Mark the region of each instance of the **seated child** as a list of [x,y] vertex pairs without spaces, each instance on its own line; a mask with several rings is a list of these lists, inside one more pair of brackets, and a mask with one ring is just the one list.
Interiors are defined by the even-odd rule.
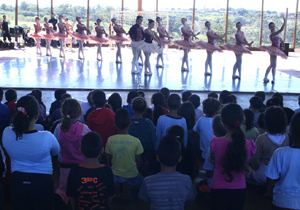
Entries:
[[198,109],[201,104],[200,97],[197,95],[194,94],[190,96],[188,100],[192,103],[195,109],[195,122],[196,122],[202,117],[204,117],[204,114],[202,110],[200,109]]
[[254,113],[254,127],[258,128],[257,121],[260,114],[260,109],[263,105],[263,101],[260,97],[256,96],[253,97],[249,100],[250,104],[250,108]]
[[11,114],[7,106],[1,103],[1,102],[3,98],[3,90],[4,89],[0,88],[0,136],[2,136],[2,133],[5,128],[9,125],[11,118]]
[[163,94],[159,92],[157,92],[153,94],[151,98],[151,103],[155,106],[152,108],[153,112],[153,122],[156,127],[158,119],[161,115],[165,115],[169,113],[168,109],[164,107],[164,105],[166,102],[166,100]]
[[81,103],[81,107],[83,112],[81,117],[80,120],[81,123],[86,123],[86,121],[84,117],[89,109],[93,106],[93,101],[92,99],[93,91],[90,91],[87,97],[87,102],[83,102]]
[[12,117],[14,115],[14,111],[16,106],[17,96],[17,92],[13,89],[9,89],[5,92],[5,96],[6,102],[4,104],[7,106],[11,114]]
[[[299,112],[300,112],[300,108],[299,108],[295,110],[294,109],[295,114]],[[300,94],[298,97],[298,104],[300,107]]]
[[61,101],[60,103],[61,97],[62,95],[66,93],[66,90],[64,89],[56,89],[54,95],[56,100],[55,101],[51,103],[50,112],[49,110],[49,115],[50,115],[56,110],[61,107]]
[[[264,91],[257,91],[254,96],[257,96],[261,98],[264,103],[265,100],[266,95]],[[259,110],[260,112],[264,112],[266,109],[266,105],[264,104],[263,105]]]
[[131,104],[133,99],[139,96],[138,92],[136,91],[130,91],[127,96],[127,101],[128,105],[123,105],[123,108],[127,109],[129,111],[130,115],[131,119],[132,118],[134,114],[132,108]]
[[113,110],[113,112],[115,112],[120,108],[122,108],[122,99],[119,93],[114,93],[110,95],[108,99],[108,104],[110,104]]
[[182,92],[182,103],[188,101],[189,97],[193,94],[189,91],[185,90],[183,91]]
[[254,128],[254,112],[250,109],[245,109],[244,112],[245,119],[243,124],[241,126],[241,130],[242,130],[244,134],[246,139],[251,139],[255,141],[256,141],[257,138],[259,134],[258,130],[255,126]]

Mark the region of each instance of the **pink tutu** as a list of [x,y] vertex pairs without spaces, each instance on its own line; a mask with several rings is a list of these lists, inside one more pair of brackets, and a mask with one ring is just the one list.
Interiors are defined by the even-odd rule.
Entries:
[[31,33],[29,33],[28,36],[29,37],[36,39],[42,39],[43,37],[43,36],[42,32],[37,32],[39,33],[33,32]]
[[213,52],[217,51],[219,52],[223,52],[223,50],[218,46],[214,44],[211,44],[207,42],[200,41],[195,43],[199,45],[197,46],[201,49],[204,49],[208,51]]
[[160,38],[162,45],[172,45],[171,41],[169,40],[165,37],[160,37]]
[[109,40],[105,38],[96,36],[90,36],[90,40],[94,41],[100,44],[104,44],[109,42]]
[[53,34],[54,33],[50,33],[48,34],[44,34],[42,37],[42,39],[47,39],[52,40],[56,38]]
[[109,40],[114,41],[118,43],[122,43],[123,42],[128,41],[130,40],[125,37],[116,35],[112,35],[108,37]]
[[54,37],[59,39],[66,38],[69,36],[65,33],[57,32],[53,34]]
[[234,51],[235,54],[252,54],[250,50],[246,49],[244,46],[235,44],[224,44],[224,48],[227,50],[232,51]]
[[286,54],[276,47],[272,46],[259,46],[258,48],[263,51],[267,51],[267,53],[269,53],[271,55],[279,56],[284,59],[286,59],[289,57]]
[[185,49],[196,49],[198,46],[195,42],[191,41],[187,41],[182,39],[180,40],[173,41],[175,42],[173,43],[179,47],[181,47]]
[[91,38],[87,35],[83,33],[83,34],[76,32],[69,35],[72,36],[74,38],[79,39],[77,40],[89,41],[90,39]]

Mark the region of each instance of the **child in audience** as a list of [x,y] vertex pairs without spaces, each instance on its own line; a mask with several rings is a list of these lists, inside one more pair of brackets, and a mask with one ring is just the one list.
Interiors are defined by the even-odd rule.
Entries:
[[232,95],[233,103],[237,104],[237,100],[236,96],[232,94],[231,97]]
[[229,91],[225,90],[224,90],[220,93],[219,98],[219,100],[223,106],[224,105],[230,103],[234,102],[233,101],[232,95]]
[[93,102],[96,107],[97,108],[94,110],[88,115],[87,120],[87,124],[89,128],[93,131],[96,131],[101,136],[103,143],[104,148],[109,137],[114,135],[117,133],[114,124],[114,119],[115,115],[113,111],[109,109],[104,107],[104,106],[106,102],[106,97],[105,93],[101,90],[94,90],[92,98],[93,98]]
[[181,160],[181,146],[179,141],[175,137],[167,135],[163,137],[159,143],[158,148],[157,154],[157,159],[160,163],[161,167],[161,172],[155,175],[150,176],[145,178],[142,186],[139,193],[139,197],[146,202],[151,203],[151,210],[160,209],[184,210],[185,202],[193,197],[193,188],[191,178],[176,171],[176,166]]
[[272,98],[276,98],[276,97],[280,99],[281,103],[281,105],[280,103],[281,107],[285,107],[283,105],[283,95],[281,93],[277,92],[275,92],[274,94],[273,92]]
[[3,95],[4,93],[2,88],[0,86],[0,138],[1,138],[3,130],[9,125],[11,118],[11,114],[7,106],[1,103],[2,99],[3,99]]
[[159,92],[152,94],[151,103],[155,106],[151,109],[153,109],[153,122],[156,127],[158,119],[161,115],[165,115],[169,113],[168,109],[164,107],[163,107],[165,103],[166,100],[163,94]]
[[290,133],[294,141],[293,145],[289,147],[282,147],[277,149],[274,153],[268,165],[268,167],[265,173],[269,180],[272,184],[267,188],[270,192],[272,189],[272,185],[276,184],[273,191],[273,210],[286,209],[300,209],[300,166],[300,151],[299,153],[300,145],[300,113],[296,113],[291,120]]
[[209,97],[213,98],[218,99],[218,94],[214,92],[212,92],[208,94],[208,99]]
[[119,109],[122,108],[122,99],[119,93],[113,93],[108,99],[108,104],[110,104],[114,113]]
[[129,201],[129,188],[133,188],[134,191],[143,183],[143,178],[136,167],[140,165],[141,159],[141,155],[144,151],[140,140],[128,134],[128,131],[132,123],[131,122],[129,111],[123,108],[122,109],[117,110],[115,116],[115,125],[118,131],[118,134],[110,137],[107,142],[106,149],[106,153],[110,156],[112,164],[112,169],[114,176],[114,181],[116,184],[116,186],[118,197],[120,194],[119,190],[122,183],[123,187],[123,192],[121,197],[123,201]]
[[[59,108],[53,112],[50,116],[50,121],[53,122],[54,122],[62,118],[61,107]],[[63,102],[67,99],[72,98],[72,96],[70,94],[66,93],[62,95],[61,98],[60,103],[63,104]]]
[[210,142],[211,138],[215,137],[214,132],[213,134],[212,122],[213,118],[219,111],[221,107],[221,103],[217,100],[214,98],[208,98],[203,101],[203,111],[205,115],[205,117],[200,118],[196,124],[193,129],[196,132],[200,133],[200,149],[202,152],[202,158],[205,159],[207,155],[207,153],[209,153],[208,149],[210,145]]
[[188,100],[189,101],[193,104],[195,111],[195,122],[196,122],[202,117],[204,117],[204,114],[202,110],[200,109],[198,109],[201,104],[200,97],[197,95],[194,94],[190,96]]
[[255,143],[257,147],[257,150],[254,156],[250,160],[250,165],[253,170],[250,175],[250,180],[255,180],[259,184],[264,185],[266,182],[266,177],[265,173],[270,160],[274,152],[277,148],[282,147],[289,146],[290,140],[289,142],[289,137],[286,133],[287,119],[285,113],[281,107],[272,106],[266,109],[264,116],[265,128],[267,132],[263,134],[258,137]]
[[64,89],[56,89],[54,95],[56,100],[55,101],[51,103],[51,106],[49,111],[49,115],[50,115],[56,110],[61,107],[61,102],[60,104],[61,96],[66,93],[66,90]]
[[33,89],[35,90],[32,90],[31,94],[36,98],[39,103],[40,107],[40,115],[42,118],[42,122],[46,122],[45,121],[47,117],[46,111],[46,107],[42,100],[42,94],[41,90],[37,89]]
[[56,194],[60,195],[64,203],[68,204],[69,199],[66,197],[66,193],[67,181],[70,170],[72,167],[77,166],[84,163],[84,158],[83,154],[79,150],[80,146],[82,137],[91,130],[85,125],[79,122],[78,120],[82,115],[82,111],[81,106],[77,100],[73,99],[66,99],[62,104],[61,111],[63,116],[62,123],[58,125],[54,133],[55,137],[56,136],[61,148],[60,156],[61,158],[59,186],[56,191]]
[[16,106],[17,96],[17,92],[13,89],[9,89],[5,92],[5,96],[6,102],[4,104],[7,106],[11,114],[12,117],[14,115],[14,111]]
[[89,132],[82,137],[80,150],[84,157],[84,163],[71,169],[68,178],[66,194],[70,198],[70,202],[73,210],[80,209],[101,209],[108,210],[111,203],[111,199],[115,196],[114,179],[112,171],[108,166],[103,165],[99,164],[99,160],[100,156],[103,152],[102,140],[99,134],[95,132]]
[[264,134],[266,131],[264,127],[264,123],[265,125],[264,120],[264,113],[261,113],[258,118],[257,125],[258,123],[258,129],[259,135]]
[[[299,108],[295,110],[294,109],[295,114],[299,112],[300,112],[300,108]],[[300,94],[298,97],[298,104],[300,107]]]
[[148,119],[147,118],[143,118],[142,116],[146,110],[147,104],[144,98],[140,97],[138,97],[132,100],[132,108],[134,113],[134,117],[131,120],[132,123],[129,129],[128,134],[135,137],[139,139],[143,147],[144,151],[141,156],[142,162],[140,171],[143,176],[145,176],[153,174],[153,171],[155,166],[155,162],[156,162],[154,149],[157,141],[155,130],[153,123]]
[[127,109],[129,111],[130,115],[131,119],[132,118],[134,114],[132,108],[131,104],[133,99],[139,96],[138,92],[136,91],[130,91],[127,96],[127,101],[128,105],[123,105],[123,108]]
[[282,107],[282,103],[280,99],[281,98],[275,97],[273,98],[272,98],[268,100],[267,101],[266,106],[267,108],[273,106],[278,106]]
[[163,94],[165,98],[165,105],[164,103],[163,107],[167,108],[166,105],[166,101],[168,98],[170,94],[170,90],[168,88],[164,87],[160,89],[162,90],[158,91]]
[[179,108],[181,104],[181,101],[179,95],[175,94],[171,94],[168,99],[167,102],[167,106],[169,110],[169,114],[160,116],[157,123],[156,132],[157,139],[156,148],[157,148],[160,139],[167,133],[167,129],[171,127],[173,125],[179,125],[183,128],[185,132],[184,137],[184,146],[186,147],[188,139],[188,134],[186,120],[182,117],[180,117],[177,113]]
[[93,106],[93,102],[92,97],[93,91],[90,91],[87,97],[87,102],[82,102],[81,105],[82,111],[82,115],[80,119],[81,124],[82,123],[86,123],[84,116],[85,114],[86,116],[86,112]]
[[[264,91],[257,91],[254,96],[257,96],[261,98],[264,103],[265,100],[265,98],[266,96]],[[264,112],[266,109],[266,105],[264,104],[263,105],[259,110],[260,112]]]
[[253,123],[254,121],[254,112],[250,109],[245,109],[244,112],[245,119],[243,124],[241,126],[241,130],[242,130],[244,134],[246,139],[251,139],[255,141],[256,141],[257,138],[259,134],[258,129],[256,127],[255,128]]
[[142,116],[143,118],[147,118],[148,119],[152,122],[153,122],[153,112],[151,108],[146,108],[146,110]]
[[244,205],[246,198],[245,168],[249,159],[256,151],[256,147],[253,140],[245,140],[244,134],[240,128],[241,125],[244,120],[244,114],[242,108],[236,104],[228,104],[221,109],[221,117],[222,123],[227,133],[224,137],[212,138],[211,143],[209,161],[215,165],[215,166],[211,188],[211,192],[212,210],[227,209],[244,209]]
[[187,126],[187,130],[193,130],[193,128],[195,124],[195,111],[194,107],[192,103],[188,101],[187,101],[183,103],[182,104],[178,112],[181,117],[185,118]]
[[253,97],[249,100],[250,104],[250,108],[254,113],[254,127],[258,128],[257,121],[260,114],[260,109],[263,105],[263,101],[260,97],[256,96]]
[[182,102],[188,101],[189,97],[193,94],[189,91],[185,91],[187,90],[183,91],[182,92]]

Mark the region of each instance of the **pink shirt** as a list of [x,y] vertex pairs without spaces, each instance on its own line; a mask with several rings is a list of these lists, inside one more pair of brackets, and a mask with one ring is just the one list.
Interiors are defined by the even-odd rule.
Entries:
[[[230,142],[221,137],[219,138],[212,138],[211,141],[211,150],[215,157],[215,167],[213,179],[211,187],[213,188],[211,189],[242,189],[246,188],[245,175],[244,173],[238,173],[232,172],[233,177],[233,181],[231,182],[227,182],[226,179],[228,180],[229,179],[227,175],[223,174],[222,175],[223,169],[223,159],[225,155],[227,148],[227,147]],[[256,151],[256,147],[254,141],[252,140],[246,140],[246,147],[248,152],[247,155],[247,159],[248,161],[250,157],[254,155]]]

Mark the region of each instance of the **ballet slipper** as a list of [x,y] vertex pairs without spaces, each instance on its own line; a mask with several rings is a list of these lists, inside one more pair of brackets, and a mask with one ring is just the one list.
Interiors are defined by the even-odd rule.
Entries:
[[263,79],[263,83],[269,83],[269,79],[265,78]]
[[213,73],[205,72],[205,76],[211,76],[212,74]]
[[145,71],[145,76],[151,76],[152,74],[152,72],[148,71],[146,73]]

